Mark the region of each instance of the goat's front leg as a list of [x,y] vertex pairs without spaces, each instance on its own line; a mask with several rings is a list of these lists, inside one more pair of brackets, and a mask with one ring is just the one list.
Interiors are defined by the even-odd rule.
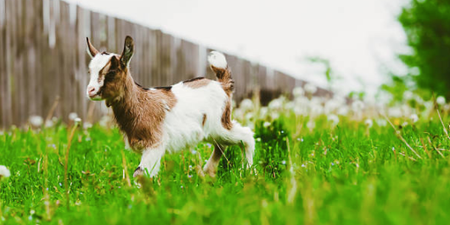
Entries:
[[156,148],[149,148],[143,151],[141,161],[139,166],[135,171],[133,175],[135,177],[145,174],[145,171],[148,171],[149,176],[152,177],[156,176],[158,174],[160,167],[160,161],[165,152],[165,150],[163,146]]

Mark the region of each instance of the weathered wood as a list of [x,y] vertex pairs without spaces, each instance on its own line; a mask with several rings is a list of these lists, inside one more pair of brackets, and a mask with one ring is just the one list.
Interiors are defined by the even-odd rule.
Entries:
[[[59,0],[0,0],[0,127],[8,127],[13,124],[22,125],[33,115],[39,115],[45,118],[56,98],[60,97],[60,103],[54,112],[55,116],[68,120],[68,113],[75,112],[83,119],[87,119],[90,104],[93,120],[98,119],[107,112],[103,103],[97,102],[93,103],[86,98],[85,89],[89,81],[89,77],[87,68],[90,58],[86,53],[86,37],[90,38],[93,44],[101,51],[121,53],[125,36],[130,34],[135,40],[135,54],[131,63],[131,69],[134,79],[144,86],[164,86],[195,77],[204,76],[215,79],[207,63],[207,55],[212,49],[166,34],[159,30],[153,30],[138,24],[84,9]],[[266,103],[281,93],[290,94],[294,86],[303,86],[305,82],[293,78],[281,72],[272,70],[236,56],[226,55],[235,83],[236,90],[234,96],[234,101],[240,101],[244,98],[249,97],[256,91],[261,91],[261,98]],[[330,94],[320,88],[321,93]]]

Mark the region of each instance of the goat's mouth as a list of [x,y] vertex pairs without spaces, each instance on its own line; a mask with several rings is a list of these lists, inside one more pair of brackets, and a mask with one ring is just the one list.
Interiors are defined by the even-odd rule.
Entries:
[[94,92],[89,92],[88,90],[87,95],[87,96],[90,100],[95,101],[99,101],[103,100],[102,95],[102,89],[98,90],[100,91]]
[[96,94],[92,96],[89,96],[89,99],[93,101],[99,101],[103,100],[101,96],[98,94]]
[[94,94],[88,94],[88,98],[93,101],[99,101],[103,100],[101,96],[101,94],[102,93],[98,92]]

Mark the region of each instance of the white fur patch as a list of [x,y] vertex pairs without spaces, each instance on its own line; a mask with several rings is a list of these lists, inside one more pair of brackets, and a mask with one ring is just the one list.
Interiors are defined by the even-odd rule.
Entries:
[[211,65],[218,68],[226,69],[227,67],[227,62],[225,56],[221,53],[217,51],[213,51],[211,52],[210,52],[208,57],[208,61],[210,64]]
[[[95,89],[93,93],[98,93],[98,92],[103,85],[103,81],[98,82],[99,78],[99,73],[106,65],[110,60],[112,58],[113,54],[106,55],[98,54],[91,60],[91,61],[89,65],[90,75],[90,81],[88,85],[86,93],[88,98],[90,98],[89,95],[89,90],[93,88]],[[101,98],[100,98],[96,96],[96,97],[90,99],[95,100],[101,100]]]
[[[222,133],[224,129],[221,123],[221,118],[227,97],[226,93],[222,90],[220,83],[213,81],[203,87],[194,89],[187,86],[182,83],[179,83],[172,86],[172,90],[177,100],[176,105],[167,114],[164,122],[165,140],[166,147],[169,151],[174,152],[181,150],[186,147],[195,145],[200,141],[206,138],[212,134]],[[204,115],[206,115],[206,121],[203,126],[203,121]]]
[[[233,121],[233,127],[229,130],[224,127],[221,121],[228,97],[219,82],[212,81],[205,86],[197,88],[192,88],[186,85],[181,82],[173,85],[171,90],[176,99],[176,105],[167,112],[163,124],[163,136],[160,145],[155,148],[149,148],[144,150],[140,165],[140,169],[147,169],[150,173],[151,177],[156,175],[160,166],[160,160],[163,154],[167,151],[172,153],[180,151],[186,148],[195,146],[201,141],[206,141],[215,145],[218,144],[224,147],[230,145],[239,145],[243,142],[245,146],[245,153],[249,167],[253,164],[253,159],[255,142],[253,136],[253,132],[247,127],[243,127],[238,123]],[[213,157],[207,162],[210,167],[216,167],[217,163]]]

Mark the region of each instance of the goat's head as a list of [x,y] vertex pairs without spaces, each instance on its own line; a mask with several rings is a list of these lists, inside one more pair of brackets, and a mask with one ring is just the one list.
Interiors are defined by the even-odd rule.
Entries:
[[87,42],[87,52],[92,58],[89,65],[90,81],[87,87],[87,97],[92,100],[97,101],[105,100],[110,101],[120,98],[124,94],[126,82],[128,74],[128,69],[129,63],[133,55],[134,47],[134,40],[128,35],[125,40],[125,45],[121,55],[103,52],[101,53],[92,45],[88,38],[86,38]]

